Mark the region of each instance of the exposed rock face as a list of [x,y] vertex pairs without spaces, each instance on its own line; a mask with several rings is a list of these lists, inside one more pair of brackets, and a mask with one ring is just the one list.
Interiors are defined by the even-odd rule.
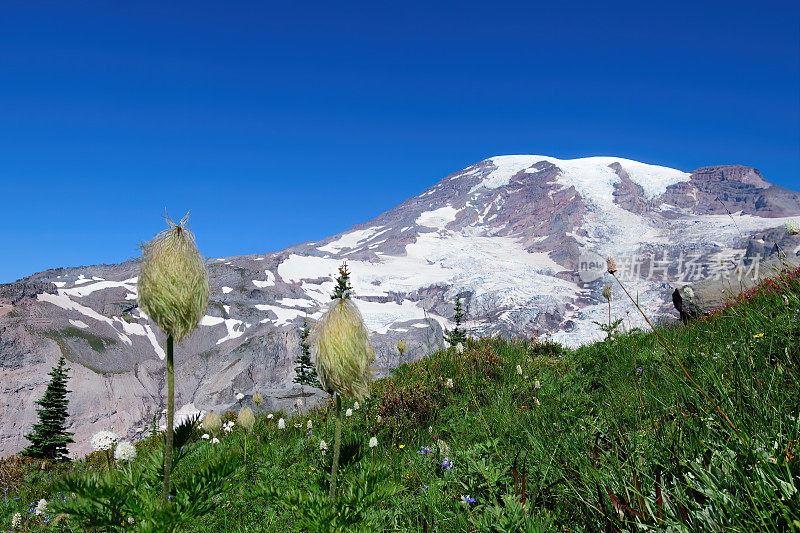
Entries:
[[[765,182],[756,169],[738,166],[706,167],[691,173],[610,157],[563,160],[542,156],[503,156],[485,160],[453,174],[374,219],[318,242],[306,242],[275,252],[209,260],[210,302],[197,330],[175,347],[177,409],[184,414],[237,407],[236,392],[245,393],[247,403],[257,390],[266,398],[262,410],[291,409],[301,397],[306,407],[328,396],[293,383],[299,332],[305,319],[312,326],[330,301],[338,266],[346,259],[352,273],[354,300],[363,314],[375,349],[379,376],[398,365],[397,342],[402,338],[409,348],[404,360],[415,359],[443,345],[443,328],[451,329],[455,297],[461,295],[470,334],[534,335],[550,332],[554,339],[575,346],[604,336],[592,322],[608,319],[601,288],[611,281],[605,271],[605,257],[613,255],[621,268],[618,274],[651,318],[675,316],[671,297],[675,288],[707,278],[741,260],[778,249],[795,258],[800,250],[800,241],[782,230],[787,217],[800,217],[800,195]],[[0,456],[12,454],[28,445],[23,436],[36,420],[34,401],[43,395],[50,370],[62,352],[70,362],[68,430],[76,433],[70,454],[86,454],[91,434],[107,428],[129,439],[146,428],[165,406],[164,337],[137,305],[138,260],[115,264],[49,270],[0,287]],[[632,303],[615,286],[611,314],[623,318],[629,310],[632,326],[646,327]],[[686,300],[678,290],[682,310]]]

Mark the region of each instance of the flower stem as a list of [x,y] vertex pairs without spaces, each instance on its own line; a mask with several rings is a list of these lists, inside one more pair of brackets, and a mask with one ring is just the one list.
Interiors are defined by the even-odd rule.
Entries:
[[331,501],[335,501],[336,487],[336,482],[338,467],[340,452],[340,446],[342,425],[341,420],[341,397],[337,392],[336,397],[335,434],[334,453],[331,472],[330,493],[329,494]]
[[167,368],[167,381],[168,387],[166,431],[164,465],[164,479],[162,495],[162,508],[166,509],[168,502],[168,497],[170,489],[170,481],[172,462],[173,434],[174,404],[174,379],[173,356],[173,338],[170,333],[167,338],[167,352],[166,356]]

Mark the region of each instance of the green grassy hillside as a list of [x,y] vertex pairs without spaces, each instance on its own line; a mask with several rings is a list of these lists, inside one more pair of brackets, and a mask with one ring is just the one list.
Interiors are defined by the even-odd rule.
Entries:
[[[215,444],[199,427],[180,438],[183,448],[174,471],[176,508],[197,515],[176,530],[192,532],[389,531],[800,531],[800,269],[783,271],[714,314],[689,324],[658,325],[655,331],[630,330],[572,351],[554,343],[525,339],[469,338],[461,354],[454,349],[432,353],[373,383],[371,397],[345,417],[337,503],[327,501],[333,441],[333,418],[330,404],[303,414],[259,412],[251,434],[235,424],[230,432],[222,430]],[[10,528],[13,514],[20,511],[25,531],[82,531],[77,518],[32,511],[41,497],[53,507],[81,505],[114,518],[108,529],[159,531],[135,498],[153,498],[157,508],[161,481],[148,493],[147,471],[157,469],[162,436],[154,435],[135,443],[138,455],[131,465],[113,464],[101,451],[74,463],[54,464],[11,458],[0,465],[0,481],[5,489],[0,507],[0,527]],[[72,497],[68,488],[95,482],[95,501]],[[225,464],[221,481],[202,470]],[[104,487],[128,482],[129,488],[115,492]],[[236,420],[236,412],[223,415],[223,422]],[[113,477],[104,471],[110,461]]]

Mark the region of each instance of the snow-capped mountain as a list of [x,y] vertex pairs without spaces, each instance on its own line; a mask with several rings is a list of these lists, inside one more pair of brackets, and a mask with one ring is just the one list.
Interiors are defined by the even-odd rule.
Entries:
[[[602,157],[562,160],[544,156],[495,156],[453,174],[380,216],[322,241],[301,243],[277,252],[208,260],[211,294],[208,310],[193,334],[176,346],[176,406],[182,415],[236,406],[235,393],[263,393],[267,409],[290,408],[301,395],[309,403],[322,395],[292,384],[300,329],[306,316],[311,324],[329,302],[339,264],[347,260],[356,302],[366,321],[377,356],[376,366],[386,371],[398,363],[397,342],[403,338],[410,349],[407,357],[417,358],[442,345],[443,328],[452,329],[453,303],[460,294],[472,334],[551,335],[556,340],[573,346],[603,337],[594,321],[607,321],[607,305],[600,293],[611,278],[605,273],[605,256],[614,256],[627,287],[651,317],[675,317],[670,292],[677,286],[727,270],[745,255],[769,254],[776,245],[797,256],[800,243],[785,234],[784,223],[800,215],[800,195],[766,182],[757,170],[741,166],[705,167],[689,173],[619,158]],[[89,436],[105,428],[129,438],[145,430],[165,404],[164,337],[136,305],[137,260],[120,264],[52,269],[0,287],[0,456],[12,454],[28,445],[23,436],[36,420],[34,401],[42,396],[50,370],[62,352],[70,361],[70,430],[76,434],[70,453],[87,453]],[[642,318],[617,286],[613,288],[612,315],[623,318],[627,327],[644,326]]]

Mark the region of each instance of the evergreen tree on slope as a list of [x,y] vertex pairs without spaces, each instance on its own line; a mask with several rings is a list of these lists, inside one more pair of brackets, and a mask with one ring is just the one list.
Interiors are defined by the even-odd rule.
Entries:
[[310,333],[307,322],[304,320],[304,326],[300,333],[300,341],[301,353],[294,362],[299,366],[295,367],[296,376],[293,382],[309,386],[321,389],[321,385],[318,380],[316,370],[311,358],[310,346],[307,340]]
[[35,403],[42,407],[36,410],[40,421],[34,425],[31,433],[24,437],[32,443],[19,455],[40,458],[67,460],[67,454],[66,445],[73,442],[72,433],[65,431],[65,422],[68,415],[67,411],[68,401],[65,396],[69,392],[66,388],[67,374],[68,368],[64,369],[65,361],[62,353],[57,366],[53,368],[49,374],[51,378],[43,397]]
[[466,341],[466,334],[465,330],[459,328],[463,322],[464,315],[462,309],[460,301],[460,296],[458,296],[456,302],[455,309],[455,317],[454,317],[456,325],[454,329],[449,332],[445,329],[445,339],[451,347],[456,346],[459,342],[463,345]]

